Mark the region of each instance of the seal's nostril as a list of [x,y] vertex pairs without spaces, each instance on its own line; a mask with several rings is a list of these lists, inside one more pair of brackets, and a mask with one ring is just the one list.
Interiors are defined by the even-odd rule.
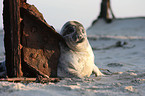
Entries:
[[83,37],[79,36],[78,35],[78,39],[81,39]]
[[83,35],[79,35],[78,38],[81,39],[84,37]]

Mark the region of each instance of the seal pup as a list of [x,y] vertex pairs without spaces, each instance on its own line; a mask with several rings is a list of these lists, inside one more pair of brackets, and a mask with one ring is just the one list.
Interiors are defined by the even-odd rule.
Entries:
[[65,23],[61,30],[60,34],[61,34],[64,39],[64,42],[60,42],[60,52],[61,52],[59,60],[57,73],[58,77],[66,77],[70,78],[75,77],[81,78],[86,77],[88,77],[93,73],[91,72],[95,73],[96,76],[100,76],[103,75],[98,68],[94,63],[94,55],[91,47],[88,41],[86,32],[83,26],[83,25],[76,21],[70,21],[66,23]]

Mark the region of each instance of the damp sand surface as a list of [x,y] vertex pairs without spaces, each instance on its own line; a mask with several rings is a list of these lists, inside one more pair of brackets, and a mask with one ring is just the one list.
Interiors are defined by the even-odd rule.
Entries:
[[[102,73],[103,72],[109,75],[107,75],[102,77],[96,77],[92,74],[90,78],[79,79],[73,78],[66,78],[57,83],[47,83],[43,84],[37,83],[29,83],[27,84],[23,83],[1,82],[0,83],[0,96],[144,96],[145,92],[145,37],[145,19],[143,18],[135,18],[133,19],[128,19],[114,20],[111,24],[107,24],[102,20],[97,21],[94,25],[87,30],[89,41],[93,49],[95,56],[95,64],[100,68],[101,68]],[[4,55],[3,36],[3,32],[0,32],[0,61],[4,60]],[[118,41],[122,44],[126,43],[128,43],[124,45],[119,47],[115,45]]]

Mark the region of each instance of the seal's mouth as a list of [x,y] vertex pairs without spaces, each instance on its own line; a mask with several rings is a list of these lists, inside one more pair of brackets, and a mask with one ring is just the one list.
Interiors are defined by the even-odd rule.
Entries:
[[71,38],[74,42],[79,43],[83,42],[85,40],[85,36],[82,34],[73,34],[72,38]]
[[85,39],[86,38],[80,38],[82,39],[78,38],[80,39],[74,42],[78,43],[82,43]]

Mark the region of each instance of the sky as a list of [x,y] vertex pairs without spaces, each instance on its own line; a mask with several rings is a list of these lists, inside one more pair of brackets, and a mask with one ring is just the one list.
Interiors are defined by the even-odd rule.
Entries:
[[[92,21],[98,17],[100,10],[100,6],[101,0],[27,0],[28,3],[32,5],[35,5],[38,9],[43,15],[48,24],[54,26],[54,27],[56,30],[60,30],[61,28],[67,21],[74,20],[81,22],[84,26],[86,28],[87,28],[91,25]],[[111,3],[112,9],[115,15],[115,17],[119,18],[132,17],[136,17],[140,16],[145,17],[145,0],[111,0]],[[3,10],[3,0],[0,0],[0,29],[3,28],[2,12]]]

